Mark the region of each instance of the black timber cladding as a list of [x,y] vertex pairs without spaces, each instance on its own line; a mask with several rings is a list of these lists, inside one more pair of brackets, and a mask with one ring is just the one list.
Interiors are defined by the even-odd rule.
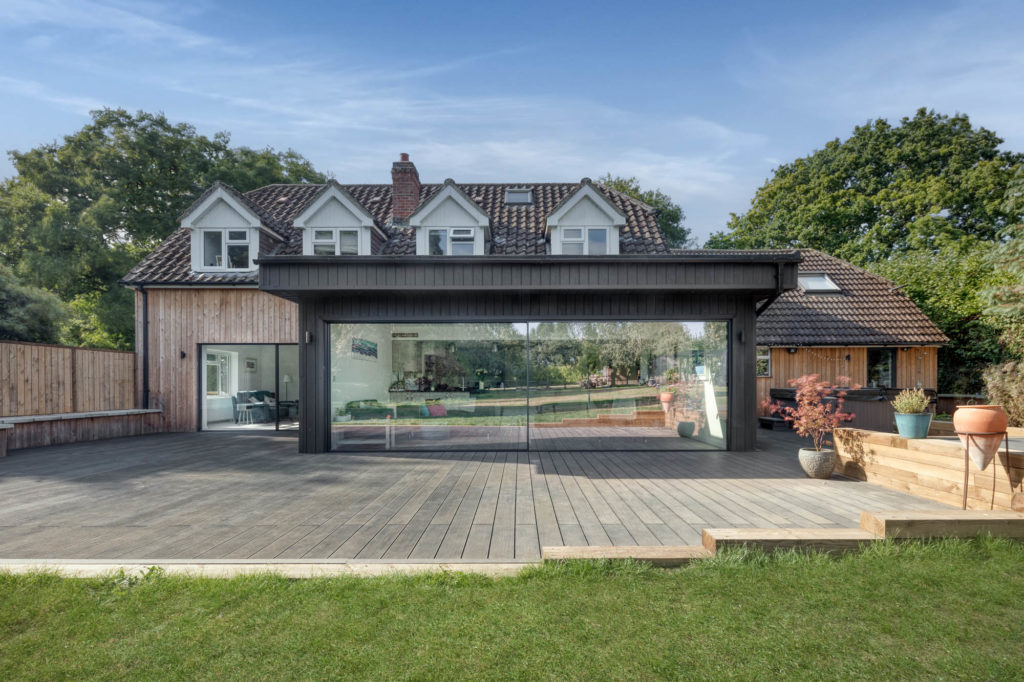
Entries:
[[690,256],[553,256],[532,258],[483,256],[463,257],[272,256],[260,258],[259,285],[262,290],[296,301],[304,294],[348,292],[421,292],[432,290],[446,293],[500,291],[559,292],[582,291],[635,292],[641,291],[742,292],[767,295],[796,287],[799,252],[785,251],[780,253],[724,257],[718,254],[705,258]]
[[755,343],[757,302],[796,285],[798,253],[787,251],[749,257],[699,259],[691,256],[499,258],[493,256],[456,258],[402,257],[268,257],[260,263],[260,289],[299,303],[300,373],[300,452],[323,452],[329,449],[328,394],[328,325],[333,322],[425,322],[587,320],[725,320],[730,322],[728,447],[733,450],[753,450],[756,436]]

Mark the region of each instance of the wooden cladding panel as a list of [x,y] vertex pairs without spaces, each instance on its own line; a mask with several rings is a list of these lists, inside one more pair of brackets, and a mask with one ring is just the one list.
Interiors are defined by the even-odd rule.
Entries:
[[[835,383],[839,376],[849,376],[854,384],[865,385],[867,381],[867,347],[798,347],[796,353],[790,353],[786,347],[771,348],[771,377],[757,377],[757,399],[759,415],[765,416],[768,412],[762,405],[770,396],[770,388],[789,388],[788,381],[809,374],[820,374],[823,380]],[[920,381],[921,387],[933,389],[937,388],[937,363],[938,347],[914,347],[906,350],[898,349],[896,362],[897,388],[916,387]]]
[[[298,339],[297,304],[251,288],[213,289],[191,288],[148,288],[150,327],[150,407],[163,408],[166,431],[191,431],[197,428],[197,393],[198,387],[197,344],[296,343]],[[141,296],[137,296],[137,308],[141,322]],[[138,348],[142,347],[140,322]],[[138,381],[141,387],[141,369]]]
[[132,352],[77,348],[42,344],[0,342],[0,416],[19,416],[128,409],[136,407],[134,380],[136,358]]

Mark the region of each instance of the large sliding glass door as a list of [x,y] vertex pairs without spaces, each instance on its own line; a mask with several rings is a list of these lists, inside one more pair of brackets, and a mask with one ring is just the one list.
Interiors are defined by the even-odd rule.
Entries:
[[200,349],[200,425],[202,430],[248,429],[277,430],[298,428],[298,346],[294,344],[201,344]]
[[334,324],[330,326],[330,419],[333,450],[404,449],[684,450],[725,448],[728,405],[728,323],[723,321],[691,322],[562,322],[504,323]]

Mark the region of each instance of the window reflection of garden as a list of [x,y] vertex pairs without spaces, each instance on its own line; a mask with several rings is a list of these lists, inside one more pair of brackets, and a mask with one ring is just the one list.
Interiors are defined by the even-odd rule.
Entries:
[[[376,426],[388,428],[387,442],[398,448],[404,436],[442,440],[473,440],[472,427],[506,427],[500,436],[490,432],[486,440],[506,439],[511,447],[522,447],[527,437],[549,439],[557,433],[552,428],[630,428],[630,437],[647,438],[656,429],[658,438],[683,435],[676,422],[689,419],[696,423],[688,435],[722,448],[727,399],[725,346],[728,326],[726,322],[540,322],[536,323],[486,323],[374,325],[332,325],[332,419],[337,430]],[[350,345],[367,341],[378,344],[379,358],[356,357]],[[438,432],[440,426],[470,428],[457,431]],[[660,397],[669,390],[674,398],[668,405]]]

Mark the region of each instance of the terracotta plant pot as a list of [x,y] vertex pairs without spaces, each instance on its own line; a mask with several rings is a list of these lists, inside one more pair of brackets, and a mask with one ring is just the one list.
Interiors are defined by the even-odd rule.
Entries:
[[673,401],[674,393],[664,392],[659,394],[659,398],[662,403],[668,403]]
[[[984,470],[991,462],[1003,441],[1002,432],[1006,431],[1008,423],[1007,416],[1001,405],[966,405],[957,407],[953,415],[954,427],[962,443],[967,446],[970,439],[968,453],[971,459],[979,469]],[[967,433],[991,433],[997,435],[979,436],[961,435]]]
[[804,471],[809,477],[819,479],[829,479],[834,469],[834,463],[835,451],[832,449],[823,449],[819,452],[813,448],[799,448],[798,455],[799,462]]

